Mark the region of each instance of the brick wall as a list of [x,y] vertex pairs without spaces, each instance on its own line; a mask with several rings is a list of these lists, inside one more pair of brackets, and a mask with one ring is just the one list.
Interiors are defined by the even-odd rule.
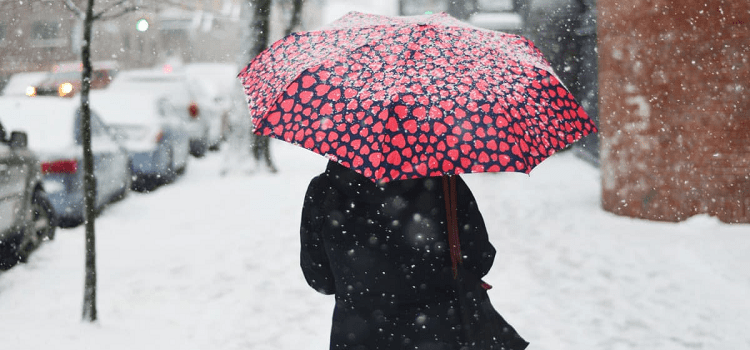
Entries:
[[707,213],[727,222],[750,223],[750,0],[704,0],[700,1],[644,0],[598,0],[600,125],[602,183],[602,204],[604,209],[620,215],[666,221],[680,221],[696,214]]

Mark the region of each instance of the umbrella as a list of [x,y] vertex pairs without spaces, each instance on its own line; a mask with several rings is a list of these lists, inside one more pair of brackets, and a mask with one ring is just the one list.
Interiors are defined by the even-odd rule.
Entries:
[[553,153],[596,131],[595,125],[558,78],[540,52],[530,41],[520,36],[482,29],[461,22],[444,13],[409,17],[390,17],[351,12],[327,27],[316,31],[294,33],[276,42],[256,57],[239,75],[245,91],[256,134],[277,138],[300,146],[322,155],[377,182],[442,175],[451,260],[463,317],[469,343],[476,348],[492,348],[500,336],[505,348],[522,349],[527,345],[492,307],[482,304],[482,285],[461,268],[461,251],[456,218],[456,187],[454,175],[477,172],[529,172]]
[[543,160],[586,135],[596,131],[595,125],[558,78],[540,52],[530,41],[520,36],[477,28],[444,14],[402,17],[391,17],[351,12],[321,30],[293,33],[276,42],[250,62],[239,74],[247,96],[255,133],[276,138],[301,146],[352,169],[376,182],[478,172],[529,172]]

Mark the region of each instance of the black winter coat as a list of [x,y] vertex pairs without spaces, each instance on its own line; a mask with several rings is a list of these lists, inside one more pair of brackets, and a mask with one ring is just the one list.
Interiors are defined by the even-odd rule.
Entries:
[[[312,180],[306,194],[301,221],[301,266],[308,284],[321,293],[335,294],[336,299],[331,336],[331,349],[375,350],[416,349],[459,349],[462,338],[446,230],[446,217],[441,178],[396,181],[380,185],[331,161],[325,172]],[[471,191],[459,177],[457,182],[459,231],[465,268],[480,277],[490,271],[496,251],[489,241],[484,222]]]

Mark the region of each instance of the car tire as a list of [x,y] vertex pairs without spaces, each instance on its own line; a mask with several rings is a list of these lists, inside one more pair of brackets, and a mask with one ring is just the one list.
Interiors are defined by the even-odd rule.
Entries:
[[187,167],[188,160],[186,159],[185,159],[182,164],[177,170],[177,174],[180,175],[181,175],[185,174]]
[[32,232],[29,233],[34,237],[24,235],[17,251],[18,261],[23,262],[27,261],[32,251],[36,249],[45,240],[52,240],[55,238],[56,226],[57,224],[55,214],[46,192],[40,189],[36,189],[32,196],[31,202],[32,220],[31,224],[27,226]]
[[130,162],[128,162],[127,169],[127,174],[124,181],[122,190],[118,194],[115,199],[118,201],[125,199],[128,195],[133,187],[133,180],[134,176],[132,172],[132,166]]
[[49,240],[54,240],[56,231],[57,222],[55,213],[47,194],[47,193],[39,189],[34,192],[32,200],[35,234],[36,232],[38,238],[42,240],[48,239]]
[[174,160],[174,153],[172,149],[168,148],[165,155],[167,166],[166,173],[162,178],[164,183],[169,183],[173,181],[176,177],[177,171],[176,166]]
[[190,144],[190,152],[193,156],[197,158],[201,158],[205,156],[208,151],[209,147],[209,142],[208,133],[209,132],[205,131],[203,137],[198,140],[191,140]]
[[201,158],[205,156],[207,152],[207,147],[208,149],[206,142],[201,140],[202,141],[198,141],[196,147],[195,146],[191,153],[194,157],[198,158]]
[[221,137],[213,143],[208,149],[213,152],[216,152],[220,150],[222,141],[222,139]]

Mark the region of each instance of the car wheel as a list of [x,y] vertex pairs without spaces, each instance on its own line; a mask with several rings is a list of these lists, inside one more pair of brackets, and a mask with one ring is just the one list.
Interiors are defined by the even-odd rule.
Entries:
[[38,247],[44,240],[53,240],[55,236],[56,226],[55,215],[47,195],[44,191],[38,189],[33,192],[31,203],[31,224],[26,227],[30,228],[25,232],[17,253],[19,261],[26,262],[32,251]]
[[164,182],[166,183],[170,182],[174,180],[177,172],[176,167],[174,160],[174,152],[170,147],[166,152],[167,166],[166,173],[163,177]]
[[187,167],[187,163],[188,163],[187,159],[185,159],[182,164],[177,170],[177,174],[179,175],[183,175],[186,171]]
[[194,157],[199,158],[200,158],[204,157],[207,151],[208,146],[204,140],[200,140],[196,142],[194,147],[192,147],[191,153]]
[[32,199],[32,203],[34,222],[34,228],[36,235],[39,240],[52,240],[55,238],[56,226],[56,221],[55,214],[50,201],[46,193],[41,190],[36,190]]
[[220,138],[216,140],[213,144],[210,145],[208,149],[213,152],[219,151],[221,147],[222,140],[221,136]]
[[209,148],[209,143],[208,132],[206,129],[203,136],[199,139],[190,141],[190,147],[191,151],[190,152],[193,156],[197,158],[201,158],[205,156]]
[[127,173],[123,182],[123,186],[121,190],[116,197],[116,202],[124,199],[127,197],[134,185],[134,176],[132,172],[132,167],[130,161],[127,166]]
[[204,157],[208,151],[208,145],[205,143],[203,143],[201,147],[201,149],[199,153],[198,157]]
[[130,192],[133,186],[133,184],[135,176],[132,171],[132,166],[130,162],[129,162],[127,167],[125,183],[123,191],[123,197],[126,197]]

